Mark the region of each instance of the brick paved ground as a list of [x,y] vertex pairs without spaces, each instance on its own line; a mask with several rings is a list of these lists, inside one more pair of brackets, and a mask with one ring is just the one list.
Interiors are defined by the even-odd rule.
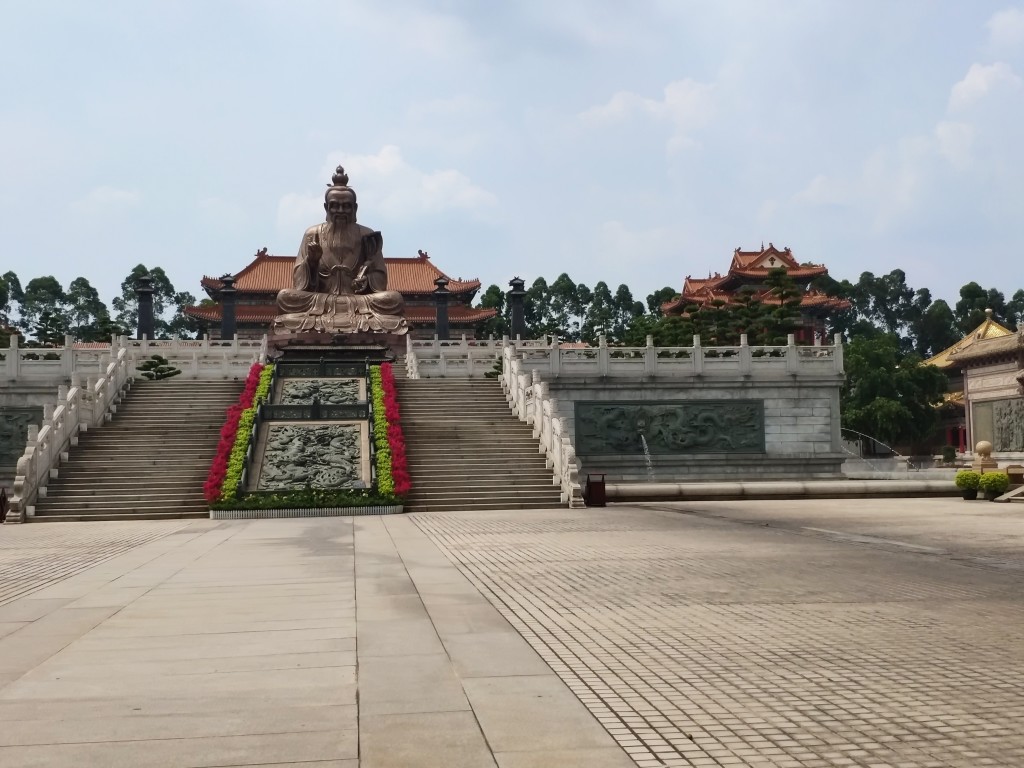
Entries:
[[641,766],[896,766],[903,768],[1024,765],[1024,568],[1024,507],[1017,505],[965,505],[957,500],[874,500],[690,505],[626,506],[605,509],[414,515],[412,519],[504,615]]
[[164,521],[126,522],[114,524],[103,522],[86,522],[72,525],[48,524],[44,529],[38,525],[0,526],[0,605],[24,596],[102,563],[149,541],[157,539],[184,527],[189,521],[169,520]]

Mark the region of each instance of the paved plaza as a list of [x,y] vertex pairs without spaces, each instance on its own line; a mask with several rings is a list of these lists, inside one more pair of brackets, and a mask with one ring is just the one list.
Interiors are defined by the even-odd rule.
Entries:
[[98,766],[201,766],[611,768],[634,766],[1020,766],[1024,764],[1024,505],[937,499],[622,504],[601,509],[416,514],[407,516],[289,520],[44,524],[0,527],[0,766]]

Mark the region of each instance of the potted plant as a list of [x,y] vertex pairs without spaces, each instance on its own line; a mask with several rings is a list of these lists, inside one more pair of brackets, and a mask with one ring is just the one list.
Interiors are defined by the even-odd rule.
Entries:
[[1009,479],[1007,474],[1003,472],[987,472],[982,475],[979,481],[979,487],[984,493],[985,500],[994,500],[1006,492],[1009,485]]
[[965,500],[972,500],[977,498],[981,474],[975,471],[969,470],[960,470],[955,477],[955,486],[961,490]]

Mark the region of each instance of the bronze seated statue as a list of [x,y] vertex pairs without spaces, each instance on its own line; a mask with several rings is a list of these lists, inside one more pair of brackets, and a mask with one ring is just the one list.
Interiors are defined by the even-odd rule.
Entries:
[[308,228],[302,238],[293,271],[293,287],[279,291],[276,302],[282,313],[274,319],[271,328],[273,333],[321,332],[326,333],[377,333],[406,334],[409,329],[404,314],[404,300],[399,292],[387,289],[387,268],[382,254],[382,234],[356,223],[356,193],[347,186],[348,177],[339,165],[325,196],[326,221]]

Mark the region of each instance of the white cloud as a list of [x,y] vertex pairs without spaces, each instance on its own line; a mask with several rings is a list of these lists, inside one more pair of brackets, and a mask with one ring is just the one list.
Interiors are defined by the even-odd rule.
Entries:
[[212,224],[234,230],[241,230],[247,223],[248,219],[245,211],[239,203],[221,197],[215,196],[200,200],[197,205],[202,216]]
[[[330,179],[338,165],[342,165],[349,178],[349,185],[357,192],[361,221],[364,213],[372,218],[378,216],[399,220],[407,220],[451,210],[484,215],[497,204],[497,198],[494,194],[476,185],[463,173],[455,169],[444,169],[427,173],[407,163],[398,146],[387,145],[374,155],[352,155],[336,152],[330,154],[320,174],[325,180]],[[277,220],[281,231],[298,231],[323,218],[323,192],[313,193],[288,193],[279,200]]]
[[823,174],[819,174],[810,181],[805,188],[793,196],[796,202],[812,205],[840,205],[850,201],[850,191],[846,184],[830,178]]
[[88,217],[103,216],[120,213],[138,205],[141,199],[140,193],[135,190],[128,190],[104,185],[93,189],[83,198],[75,201],[71,204],[73,212]]
[[935,130],[938,152],[949,161],[952,166],[959,170],[966,170],[971,164],[975,130],[974,126],[968,123],[947,121],[940,121]]
[[691,134],[709,124],[714,112],[713,96],[715,85],[697,82],[689,78],[669,83],[664,90],[664,97],[658,100],[627,91],[616,92],[605,104],[593,107],[581,113],[580,118],[588,123],[600,123],[626,120],[636,115],[667,122],[673,127],[673,133],[667,146],[670,152],[699,146]]
[[372,210],[396,218],[408,218],[450,210],[483,212],[496,204],[497,198],[490,192],[476,185],[463,173],[455,169],[446,169],[430,172],[421,170],[408,163],[397,146],[385,145],[376,155],[349,155],[333,152],[326,167],[332,170],[339,164],[343,165],[350,178],[350,185],[357,191],[362,209],[364,201],[372,201]]
[[322,194],[310,194],[288,193],[279,199],[277,209],[277,225],[279,232],[286,235],[294,234],[294,239],[298,242],[306,228],[324,218]]
[[666,252],[670,252],[678,246],[678,236],[665,227],[657,227],[646,229],[633,229],[619,220],[610,220],[601,223],[597,233],[596,247],[592,252],[597,258],[599,262],[618,266],[622,265],[622,255],[628,253],[630,257],[627,272],[638,264],[653,262]]
[[962,110],[974,104],[999,87],[1019,88],[1022,82],[1009,65],[1003,62],[998,62],[988,65],[973,63],[964,78],[952,87],[949,102],[949,111],[955,111]]
[[1024,9],[1016,8],[1008,8],[994,14],[987,23],[990,34],[990,41],[992,45],[1000,49],[1014,48],[1024,44]]

